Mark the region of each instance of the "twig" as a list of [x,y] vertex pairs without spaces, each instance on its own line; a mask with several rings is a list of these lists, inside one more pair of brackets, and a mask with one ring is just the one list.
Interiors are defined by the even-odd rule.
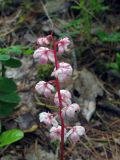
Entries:
[[47,17],[51,25],[51,29],[53,32],[53,25],[54,27],[53,22],[47,10],[47,9],[42,0],[40,0],[40,2]]
[[97,104],[98,108],[102,108],[106,110],[111,111],[111,112],[116,114],[116,115],[120,116],[120,108],[119,108],[114,105],[109,104],[102,102],[100,102]]

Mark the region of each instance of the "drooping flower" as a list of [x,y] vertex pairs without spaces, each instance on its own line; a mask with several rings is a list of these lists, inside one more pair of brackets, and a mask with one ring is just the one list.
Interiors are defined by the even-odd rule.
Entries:
[[51,96],[52,94],[53,91],[54,93],[55,89],[51,84],[50,84],[44,81],[40,81],[36,84],[35,88],[38,93],[45,96],[46,98]]
[[[61,98],[62,102],[62,106],[65,107],[69,106],[71,103],[71,93],[69,91],[65,90],[60,90]],[[60,106],[59,102],[58,91],[55,95],[54,99],[54,103],[58,106]]]
[[58,53],[62,54],[65,50],[66,52],[69,51],[68,46],[70,43],[70,41],[68,37],[66,37],[64,38],[59,41],[58,42]]
[[37,44],[42,45],[40,46],[45,45],[51,44],[50,43],[50,35],[49,35],[45,37],[41,37],[37,39]]
[[85,134],[85,128],[81,126],[75,126],[71,129],[70,130],[66,135],[66,138],[70,137],[70,139],[74,142],[76,142],[80,140],[80,136],[81,136]]
[[57,71],[55,67],[54,70],[51,75],[52,76],[54,76],[59,79],[59,82],[63,82],[70,78],[70,76],[72,76],[73,69],[72,68],[70,64],[68,63],[63,62],[59,63],[59,69],[58,67]]
[[33,55],[33,57],[39,59],[39,63],[41,64],[45,64],[49,61],[50,61],[54,63],[55,62],[53,50],[50,49],[45,47],[40,47],[36,50],[35,51]]
[[40,122],[44,122],[45,124],[49,126],[49,125],[58,126],[58,123],[51,113],[43,112],[42,111],[39,115],[39,118]]
[[[57,140],[61,140],[61,126],[60,125],[56,127],[53,126],[50,130],[50,136],[51,140],[54,140],[52,141]],[[64,134],[66,134],[66,129],[64,129]]]
[[75,117],[75,113],[76,111],[80,111],[80,106],[78,104],[74,103],[70,105],[64,108],[63,107],[62,113],[64,117],[65,115],[70,118],[74,118]]
[[51,113],[42,112],[39,114],[39,118],[40,122],[43,122],[47,125],[51,125],[52,123],[52,121],[53,117]]

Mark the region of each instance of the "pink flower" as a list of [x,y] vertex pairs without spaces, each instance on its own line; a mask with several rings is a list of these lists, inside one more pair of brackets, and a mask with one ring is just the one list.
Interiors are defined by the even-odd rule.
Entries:
[[48,37],[41,37],[37,39],[37,43],[40,45],[46,45],[50,44],[50,35],[46,36]]
[[[54,140],[52,141],[57,140],[61,140],[61,126],[56,126],[58,127],[52,127],[50,130],[50,136],[51,140]],[[64,129],[64,134],[66,134],[66,129]]]
[[39,118],[40,122],[43,122],[47,125],[51,125],[58,126],[58,123],[51,113],[42,112],[39,114]]
[[81,126],[75,126],[66,134],[66,138],[70,136],[70,139],[75,142],[79,141],[80,137],[81,136],[85,134],[85,128]]
[[49,113],[43,112],[39,114],[39,118],[40,122],[43,122],[47,125],[51,125],[52,123],[53,117],[51,113]]
[[65,81],[71,76],[72,76],[72,72],[73,70],[70,64],[64,62],[60,62],[62,63],[59,63],[59,69],[58,67],[57,71],[55,67],[54,70],[51,75],[52,76],[54,76],[59,79],[60,82],[64,82]]
[[45,64],[49,61],[50,61],[54,63],[55,62],[54,57],[54,55],[53,50],[49,49],[45,47],[40,47],[36,50],[35,51],[33,55],[34,58],[38,58],[39,59],[39,63],[41,64]]
[[68,37],[66,37],[64,38],[59,41],[58,42],[58,53],[62,54],[65,50],[66,52],[70,50],[68,50],[68,46],[70,43],[70,41]]
[[[61,97],[62,101],[62,106],[65,107],[66,107],[71,104],[71,93],[69,91],[65,90],[60,90]],[[59,104],[58,91],[55,95],[54,99],[54,103],[58,106],[61,106]]]
[[50,84],[44,81],[40,81],[36,84],[35,88],[38,93],[45,96],[46,98],[51,96],[53,94],[51,93],[55,91],[54,87]]
[[76,111],[80,111],[80,106],[78,104],[74,103],[72,104],[67,107],[63,108],[62,112],[64,117],[65,117],[65,115],[69,117],[70,118],[74,118],[75,114]]

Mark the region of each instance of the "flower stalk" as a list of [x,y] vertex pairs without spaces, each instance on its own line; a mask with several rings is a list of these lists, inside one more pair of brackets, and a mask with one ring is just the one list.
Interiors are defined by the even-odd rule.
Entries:
[[[60,152],[61,150],[60,156],[60,160],[64,160],[64,126],[65,128],[64,123],[64,119],[62,115],[62,100],[60,92],[60,86],[58,78],[56,78],[56,90],[57,88],[59,102],[60,108],[59,114],[61,122],[61,143]],[[54,53],[55,63],[56,71],[58,69],[59,65],[57,57],[57,54],[56,49],[57,51],[56,42],[55,43],[54,38],[52,34],[51,35],[54,48]]]

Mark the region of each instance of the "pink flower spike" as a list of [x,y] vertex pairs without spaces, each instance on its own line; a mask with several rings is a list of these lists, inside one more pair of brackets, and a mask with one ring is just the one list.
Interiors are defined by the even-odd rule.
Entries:
[[80,140],[80,136],[84,135],[85,133],[85,128],[81,126],[75,126],[66,134],[66,137],[67,139],[70,135],[70,139],[74,142],[76,142]]
[[59,69],[58,67],[57,71],[55,67],[54,70],[51,75],[52,76],[56,76],[54,77],[58,78],[59,82],[63,82],[70,78],[70,76],[72,76],[73,69],[72,68],[70,64],[68,63],[62,62],[60,63],[59,64]]
[[55,62],[54,58],[54,54],[53,50],[50,49],[45,47],[40,47],[36,50],[35,51],[33,55],[33,57],[39,59],[39,63],[41,64],[45,64],[49,61],[53,62],[54,63]]
[[80,106],[78,104],[74,103],[65,108],[65,111],[66,115],[70,118],[74,118],[75,117],[75,113],[76,111],[80,111]]
[[[65,107],[66,107],[71,104],[71,93],[69,91],[65,90],[60,90],[61,97],[62,101],[62,106]],[[58,93],[56,93],[54,99],[54,103],[58,106],[59,106],[59,102]]]
[[66,52],[69,51],[68,46],[70,43],[70,41],[68,37],[66,37],[64,38],[59,41],[58,42],[58,53],[62,54],[65,50]]
[[51,44],[50,43],[50,35],[49,35],[45,37],[41,37],[37,39],[37,44],[42,45],[40,46],[45,45]]
[[[61,126],[57,125],[59,126],[55,127],[53,126],[50,130],[50,136],[51,140],[55,141],[56,140],[62,141],[61,140]],[[66,128],[64,131],[64,134],[66,134]]]
[[44,81],[40,81],[36,84],[35,88],[38,93],[45,96],[46,98],[51,96],[52,94],[53,91],[54,93],[55,89],[51,84],[50,84]]

